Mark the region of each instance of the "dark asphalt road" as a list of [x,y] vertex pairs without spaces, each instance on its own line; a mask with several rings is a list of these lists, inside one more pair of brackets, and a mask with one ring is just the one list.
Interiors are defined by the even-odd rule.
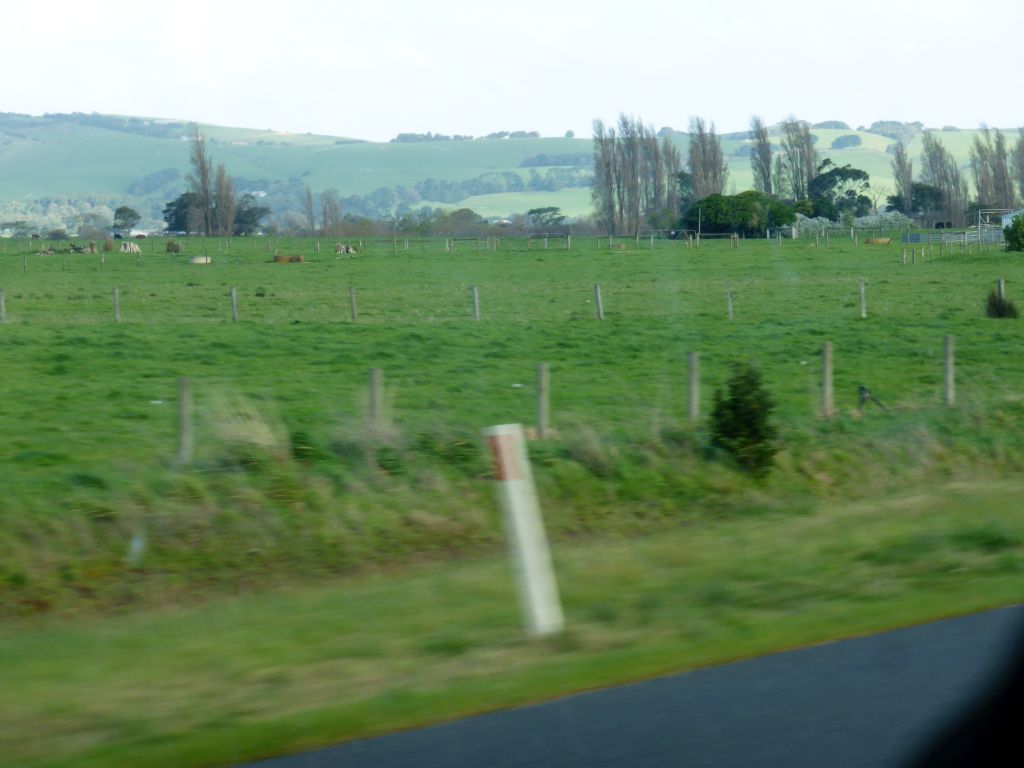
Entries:
[[890,766],[903,764],[923,741],[933,739],[959,710],[998,678],[1024,638],[1024,606],[1011,608],[699,670],[647,682],[576,695],[541,704],[480,716],[440,726],[350,743],[310,753],[249,764],[250,768],[418,768],[544,766],[687,766],[769,766],[802,767]]

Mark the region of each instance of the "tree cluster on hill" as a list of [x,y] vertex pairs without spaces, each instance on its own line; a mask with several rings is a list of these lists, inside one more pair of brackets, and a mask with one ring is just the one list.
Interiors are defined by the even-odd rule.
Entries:
[[518,167],[537,167],[560,166],[582,167],[589,168],[593,166],[594,159],[592,153],[575,153],[553,154],[542,153],[522,159]]
[[[408,143],[442,141],[466,141],[475,139],[470,135],[450,135],[428,132],[426,133],[401,133],[391,140],[390,143]],[[540,138],[540,133],[536,131],[501,131],[490,133],[480,138],[484,139],[501,139]]]

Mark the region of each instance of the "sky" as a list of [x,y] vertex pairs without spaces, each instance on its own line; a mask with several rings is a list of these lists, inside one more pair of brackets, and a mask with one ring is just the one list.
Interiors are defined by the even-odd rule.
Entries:
[[994,0],[978,5],[940,0],[921,7],[905,0],[680,2],[633,0],[627,3],[521,0],[506,2],[443,0],[374,2],[190,0],[148,4],[134,0],[14,2],[7,15],[0,111],[35,114],[77,111],[135,115],[301,133],[308,132],[382,141],[404,132],[482,135],[498,130],[536,130],[547,136],[590,136],[593,118],[611,121],[622,111],[654,126],[684,129],[694,115],[714,122],[720,132],[745,130],[753,113],[773,123],[791,115],[810,121],[843,120],[855,128],[882,119],[923,122],[929,127],[1024,126],[1019,96],[1023,58],[1002,26],[1020,15],[1016,1]]

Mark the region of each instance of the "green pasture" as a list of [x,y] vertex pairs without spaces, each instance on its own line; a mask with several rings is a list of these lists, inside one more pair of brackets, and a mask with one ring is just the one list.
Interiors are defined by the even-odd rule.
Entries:
[[[921,252],[904,265],[899,244],[871,246],[834,234],[827,245],[804,241],[636,241],[482,240],[348,240],[359,253],[336,257],[333,241],[191,238],[181,254],[167,254],[164,240],[142,240],[142,254],[71,254],[63,243],[0,241],[0,281],[6,316],[0,332],[0,722],[0,765],[223,765],[687,668],[1019,601],[1024,594],[1024,519],[1018,502],[1024,465],[1024,347],[1018,321],[986,318],[984,299],[1000,277],[1014,300],[1024,279],[1020,257],[1001,250]],[[480,429],[501,422],[533,423],[539,362],[550,363],[552,438],[528,446],[566,608],[567,632],[555,640],[531,643],[522,633]],[[734,360],[755,364],[775,400],[780,452],[769,476],[752,479],[709,445],[707,416]],[[191,380],[196,447],[191,464],[176,465],[178,381]],[[822,342],[833,342],[837,416],[819,416]],[[701,421],[686,419],[686,358],[701,353]],[[385,423],[367,423],[369,369],[385,373]],[[943,403],[943,339],[956,338],[956,405]],[[858,408],[857,387],[864,385],[881,401]],[[859,280],[866,281],[868,318],[860,319]],[[471,287],[480,295],[481,320],[472,320]],[[605,320],[595,317],[596,283],[601,285]],[[238,289],[239,321],[232,321],[230,288]],[[113,321],[113,289],[119,291],[121,322]],[[356,290],[358,319],[350,318],[349,288]],[[304,263],[273,263],[274,255],[304,257]]]
[[[682,509],[706,513],[791,505],[793,498],[884,492],[935,474],[1002,472],[1017,466],[1024,357],[1016,321],[985,318],[984,296],[1001,276],[1012,299],[1024,279],[1017,257],[998,251],[918,254],[916,265],[901,264],[900,245],[866,246],[835,236],[827,247],[800,241],[704,241],[698,249],[679,241],[605,241],[542,242],[459,240],[449,253],[443,241],[356,241],[357,256],[335,256],[331,242],[265,240],[188,240],[184,254],[166,254],[163,241],[143,241],[143,254],[39,254],[42,245],[7,241],[0,251],[0,285],[7,304],[0,345],[5,395],[0,404],[0,609],[19,613],[110,601],[141,578],[162,580],[173,591],[198,579],[261,578],[271,573],[351,570],[367,560],[389,562],[438,551],[480,551],[498,544],[478,434],[488,424],[534,421],[537,364],[550,363],[553,440],[533,445],[543,492],[560,501],[550,520],[556,532],[634,533],[673,523]],[[782,434],[779,468],[764,484],[749,479],[707,448],[706,416],[734,361],[754,363],[777,403],[775,418]],[[193,466],[177,468],[177,381],[191,379],[196,443]],[[703,422],[692,426],[685,417],[686,358],[692,350],[701,353]],[[838,420],[820,419],[821,347],[833,342]],[[367,419],[369,369],[384,371],[386,426],[370,430]],[[943,342],[947,333],[956,337],[957,408],[943,407]],[[864,385],[883,403],[858,411],[858,387]],[[859,318],[859,279],[867,281],[868,319]],[[146,556],[129,564],[130,541],[144,539]],[[594,284],[601,283],[606,320],[596,320]],[[478,286],[482,319],[472,320],[470,287]],[[304,256],[306,263],[273,264],[272,253]],[[231,321],[230,288],[237,287],[240,320]],[[349,288],[355,289],[359,321],[350,321]],[[112,291],[119,290],[121,322],[113,322]],[[734,320],[726,318],[726,291],[733,293]],[[190,264],[190,257],[204,252],[213,264]]]

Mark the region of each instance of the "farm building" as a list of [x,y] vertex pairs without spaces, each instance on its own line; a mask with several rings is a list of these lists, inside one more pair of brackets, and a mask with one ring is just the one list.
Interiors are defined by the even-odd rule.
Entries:
[[1024,215],[1024,208],[1022,208],[1002,215],[1001,219],[1002,223],[1002,226],[1004,229],[1009,226],[1014,218]]

